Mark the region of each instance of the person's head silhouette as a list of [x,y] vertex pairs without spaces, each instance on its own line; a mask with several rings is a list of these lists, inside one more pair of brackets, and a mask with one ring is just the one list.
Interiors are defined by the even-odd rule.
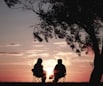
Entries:
[[62,59],[58,59],[58,64],[62,64]]
[[37,63],[40,64],[42,63],[42,59],[40,58],[38,58]]

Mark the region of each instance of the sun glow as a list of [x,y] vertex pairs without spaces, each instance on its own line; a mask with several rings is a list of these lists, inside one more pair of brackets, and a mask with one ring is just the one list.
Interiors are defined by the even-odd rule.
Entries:
[[45,67],[46,75],[46,81],[49,82],[53,79],[53,77],[51,78],[49,77],[53,76],[53,69],[51,67],[47,67],[46,69]]
[[53,70],[57,62],[56,61],[56,60],[51,59],[49,60],[45,60],[43,66],[44,64],[44,69],[46,72],[46,81],[48,82],[52,80],[51,78],[50,80],[50,76],[54,75],[53,74]]
[[53,69],[49,68],[46,69],[47,73],[47,77],[49,78],[49,76],[53,75]]

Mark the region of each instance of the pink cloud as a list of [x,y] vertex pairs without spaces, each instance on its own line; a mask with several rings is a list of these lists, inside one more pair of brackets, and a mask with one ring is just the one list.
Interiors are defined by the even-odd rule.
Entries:
[[26,53],[35,53],[33,52],[38,53],[43,52],[47,50],[43,50],[41,49],[39,50],[27,50]]
[[66,42],[56,42],[52,44],[59,45],[67,45]]
[[33,45],[33,47],[35,47],[39,48],[40,46],[40,48],[45,46],[43,45]]
[[39,54],[35,53],[32,53],[26,57],[36,57],[34,56],[39,57],[49,57],[49,53],[41,53]]

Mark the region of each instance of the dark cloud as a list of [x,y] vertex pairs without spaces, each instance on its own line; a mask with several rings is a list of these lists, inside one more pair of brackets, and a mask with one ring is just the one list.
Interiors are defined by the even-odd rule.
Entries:
[[6,46],[8,47],[12,46],[15,47],[21,46],[21,44],[11,43]]
[[18,56],[22,56],[23,54],[24,53],[16,52],[0,52],[0,55],[9,55]]
[[0,47],[17,47],[21,46],[21,44],[15,43],[11,43],[6,45],[4,44],[0,45]]

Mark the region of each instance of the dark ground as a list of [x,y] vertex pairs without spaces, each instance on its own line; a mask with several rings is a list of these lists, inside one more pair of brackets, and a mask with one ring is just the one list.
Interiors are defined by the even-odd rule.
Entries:
[[0,86],[103,86],[103,83],[100,83],[100,85],[94,84],[90,85],[89,83],[73,83],[75,82],[71,83],[73,82],[65,83],[55,83],[57,84],[50,83],[41,84],[43,83],[37,83],[23,82],[0,82]]

